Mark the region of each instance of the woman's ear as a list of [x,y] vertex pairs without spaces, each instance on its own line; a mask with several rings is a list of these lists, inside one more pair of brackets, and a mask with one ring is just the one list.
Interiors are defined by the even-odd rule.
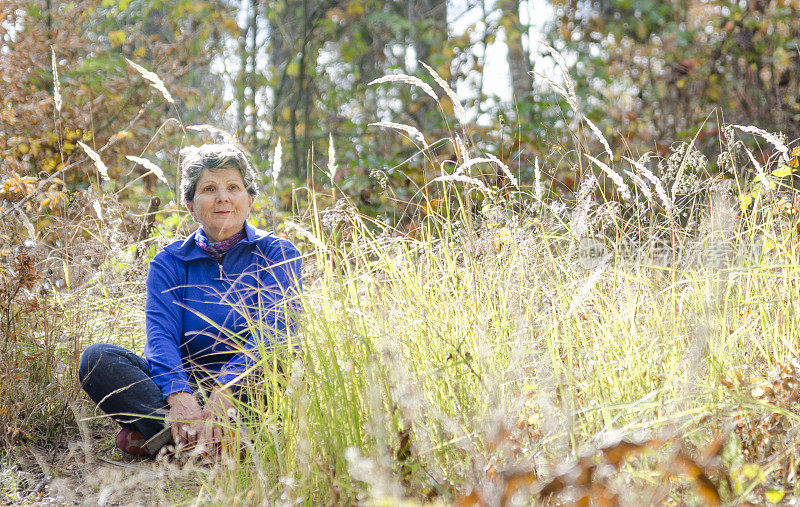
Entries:
[[186,203],[186,207],[192,216],[194,217],[193,201],[187,201]]

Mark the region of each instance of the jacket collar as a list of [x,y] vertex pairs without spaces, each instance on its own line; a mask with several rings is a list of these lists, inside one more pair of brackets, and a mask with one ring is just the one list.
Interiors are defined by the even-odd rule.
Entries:
[[[177,241],[167,245],[164,249],[180,260],[185,261],[190,261],[205,258],[211,258],[196,244],[195,238],[198,230],[194,230],[183,242]],[[255,228],[249,222],[245,222],[245,229],[246,237],[236,245],[245,244],[250,244],[255,243],[258,239],[266,234],[265,232]]]

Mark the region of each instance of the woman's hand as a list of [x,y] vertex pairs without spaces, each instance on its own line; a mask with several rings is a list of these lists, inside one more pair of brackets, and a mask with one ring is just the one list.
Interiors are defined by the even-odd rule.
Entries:
[[211,428],[211,433],[210,437],[215,445],[221,443],[221,428],[219,423],[223,421],[228,421],[230,418],[228,414],[233,405],[231,400],[233,395],[229,388],[220,387],[214,389],[203,411],[205,419],[213,421]]
[[206,442],[210,436],[209,426],[205,424],[205,413],[191,393],[183,392],[177,392],[168,396],[166,400],[170,408],[168,417],[171,422],[171,430],[174,442],[177,445],[181,444],[192,445]]

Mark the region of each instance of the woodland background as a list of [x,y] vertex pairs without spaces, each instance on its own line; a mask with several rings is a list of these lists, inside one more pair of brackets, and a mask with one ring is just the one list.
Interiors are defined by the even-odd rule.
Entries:
[[[155,193],[174,200],[178,146],[188,143],[179,125],[208,124],[235,134],[262,173],[268,176],[278,138],[282,140],[284,178],[310,183],[313,167],[325,165],[329,138],[334,141],[342,189],[376,212],[395,208],[380,192],[377,170],[386,173],[400,200],[409,199],[424,178],[424,162],[411,161],[399,175],[396,165],[414,153],[414,147],[370,123],[384,120],[414,126],[431,140],[449,136],[447,117],[418,88],[367,84],[392,72],[428,78],[419,61],[429,64],[455,89],[465,106],[471,140],[518,170],[530,174],[533,158],[566,151],[575,122],[563,98],[537,73],[559,80],[548,52],[536,42],[540,37],[565,56],[574,79],[583,114],[598,125],[616,152],[666,154],[671,143],[696,136],[701,146],[718,151],[719,122],[751,124],[785,133],[792,140],[800,134],[798,1],[711,1],[446,1],[294,0],[275,2],[104,0],[100,2],[3,2],[0,15],[2,106],[0,118],[4,210],[34,189],[31,206],[56,212],[64,206],[63,193],[89,186],[86,156],[74,143],[81,138],[96,150],[115,140],[102,154],[122,201],[144,202]],[[176,101],[168,104],[125,62],[125,57],[160,75]],[[135,185],[127,182],[148,170],[123,158],[127,155],[150,157],[170,177],[168,190],[151,174]],[[575,185],[575,174],[549,168],[553,190],[569,193]],[[63,102],[60,113],[54,117],[52,50],[60,73]],[[443,148],[433,153],[443,161],[454,154]],[[291,198],[279,193],[279,207],[287,207]]]

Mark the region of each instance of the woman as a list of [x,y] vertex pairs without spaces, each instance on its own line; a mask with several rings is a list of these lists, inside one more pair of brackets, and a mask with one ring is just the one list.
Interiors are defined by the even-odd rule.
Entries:
[[[116,436],[117,447],[134,455],[153,455],[172,438],[176,444],[205,445],[218,440],[216,422],[227,417],[231,397],[237,394],[246,376],[254,370],[260,351],[291,338],[301,285],[301,259],[295,246],[289,241],[252,227],[246,222],[258,190],[253,169],[242,152],[233,145],[208,145],[183,149],[181,199],[199,226],[187,239],[169,244],[151,260],[147,279],[145,359],[117,345],[96,344],[87,348],[80,359],[79,376],[83,389],[96,404],[123,426]],[[171,430],[165,430],[165,414]]]

